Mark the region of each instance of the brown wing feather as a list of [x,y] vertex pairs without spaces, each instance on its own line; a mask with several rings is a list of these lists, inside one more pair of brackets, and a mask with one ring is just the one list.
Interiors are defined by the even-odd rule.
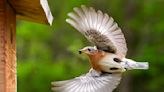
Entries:
[[104,35],[99,32],[98,32],[94,30],[88,30],[90,31],[86,31],[85,36],[86,34],[86,37],[88,40],[96,45],[98,49],[105,50],[105,51],[115,53],[116,51],[116,49],[112,42],[109,40],[111,39],[109,39]]

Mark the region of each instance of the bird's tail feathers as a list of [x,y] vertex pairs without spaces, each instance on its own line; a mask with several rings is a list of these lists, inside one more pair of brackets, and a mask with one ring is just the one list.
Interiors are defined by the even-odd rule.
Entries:
[[135,69],[146,69],[144,70],[149,69],[149,63],[147,62],[136,62],[130,59],[124,59],[123,61],[125,62],[123,63],[126,69],[130,70]]

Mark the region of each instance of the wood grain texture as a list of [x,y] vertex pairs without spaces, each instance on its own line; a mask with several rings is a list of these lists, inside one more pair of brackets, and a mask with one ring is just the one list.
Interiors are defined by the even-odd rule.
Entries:
[[4,45],[5,41],[4,34],[4,30],[5,30],[4,26],[5,22],[4,24],[4,19],[2,19],[6,16],[5,15],[4,11],[5,12],[4,6],[5,8],[4,1],[5,0],[1,0],[0,3],[0,92],[5,92],[5,80],[4,82],[5,78],[5,75],[4,77],[5,73],[5,52]]
[[15,92],[17,91],[16,84],[17,86],[16,73],[16,33],[16,17],[19,19],[28,20],[40,23],[47,23],[52,24],[53,18],[48,5],[47,0],[15,0],[0,0],[0,92]]
[[49,24],[51,25],[53,21],[53,17],[51,13],[50,8],[49,8],[47,0],[15,0],[17,1],[13,0],[8,0],[10,4],[14,9],[17,15],[16,15],[18,19],[26,20],[40,23]]
[[0,0],[0,92],[16,92],[16,58],[15,37],[15,33],[16,19],[16,15],[14,11],[7,2],[6,0]]

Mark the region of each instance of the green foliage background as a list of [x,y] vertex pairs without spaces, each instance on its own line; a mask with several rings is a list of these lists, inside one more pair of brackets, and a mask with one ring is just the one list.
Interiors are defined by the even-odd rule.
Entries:
[[17,57],[18,65],[17,63],[18,75],[18,92],[51,92],[51,82],[57,80],[61,80],[73,78],[87,72],[90,67],[87,58],[83,56],[78,55],[77,51],[81,48],[87,45],[91,45],[82,35],[69,25],[65,21],[68,12],[72,11],[73,7],[78,7],[83,4],[94,7],[103,11],[107,13],[112,16],[122,29],[124,33],[127,40],[129,50],[127,57],[133,59],[137,61],[146,61],[150,62],[150,69],[146,71],[140,70],[135,70],[125,73],[123,80],[120,85],[116,92],[164,92],[164,48],[164,11],[163,13],[164,5],[164,0],[48,0],[54,17],[54,22],[52,26],[48,26],[29,22],[21,21],[17,21]]

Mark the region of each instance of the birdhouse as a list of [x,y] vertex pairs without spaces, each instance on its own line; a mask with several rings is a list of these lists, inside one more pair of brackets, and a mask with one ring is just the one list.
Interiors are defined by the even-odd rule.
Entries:
[[17,85],[16,72],[16,20],[18,19],[30,21],[39,23],[50,24],[51,26],[53,19],[53,17],[49,8],[47,0],[0,0],[0,92],[16,92],[17,87],[15,86]]

